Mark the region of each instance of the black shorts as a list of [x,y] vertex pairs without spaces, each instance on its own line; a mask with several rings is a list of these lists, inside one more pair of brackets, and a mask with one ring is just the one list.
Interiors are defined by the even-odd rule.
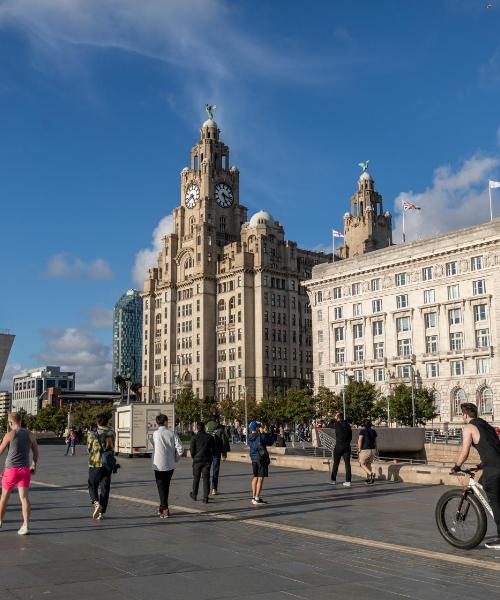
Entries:
[[253,475],[255,477],[268,477],[268,466],[259,465],[259,463],[255,462],[252,461],[252,465]]

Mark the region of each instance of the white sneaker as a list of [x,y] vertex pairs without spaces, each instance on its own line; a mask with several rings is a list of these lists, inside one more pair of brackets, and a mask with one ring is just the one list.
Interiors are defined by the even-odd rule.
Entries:
[[260,504],[258,500],[256,498],[252,498],[252,501],[251,501],[253,505],[257,505]]
[[23,525],[18,531],[17,534],[23,536],[23,535],[27,535],[31,532],[29,532],[29,528]]
[[216,496],[214,495],[218,495],[218,491],[216,489],[212,489],[211,491],[211,495]]
[[93,513],[92,515],[93,519],[99,519],[100,515],[101,515],[102,509],[100,503],[97,501],[96,500],[93,504],[93,509],[94,507]]
[[347,481],[342,484],[345,487],[350,488],[351,486],[351,482],[347,482]]
[[331,485],[335,486],[336,485],[336,481],[330,480],[329,484],[330,482],[330,486]]

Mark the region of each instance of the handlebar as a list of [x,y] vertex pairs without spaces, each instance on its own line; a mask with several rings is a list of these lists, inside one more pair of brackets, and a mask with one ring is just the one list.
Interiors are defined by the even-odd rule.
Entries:
[[457,476],[460,475],[467,475],[474,476],[474,475],[477,471],[481,470],[479,466],[478,467],[474,467],[465,469],[461,468],[457,471],[453,470],[448,474]]

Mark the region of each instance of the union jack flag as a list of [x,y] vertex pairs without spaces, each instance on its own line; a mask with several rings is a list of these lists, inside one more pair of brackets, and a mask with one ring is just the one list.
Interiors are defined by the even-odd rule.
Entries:
[[343,238],[345,236],[342,233],[334,229],[332,229],[332,233],[333,237],[339,238]]
[[405,211],[410,210],[421,210],[421,207],[420,207],[413,203],[409,201],[403,200],[402,204]]

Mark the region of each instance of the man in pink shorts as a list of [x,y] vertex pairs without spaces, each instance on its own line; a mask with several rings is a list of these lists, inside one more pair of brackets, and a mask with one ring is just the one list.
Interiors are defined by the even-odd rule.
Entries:
[[[10,430],[4,437],[0,445],[0,456],[8,447],[8,452],[2,479],[2,494],[0,500],[0,529],[2,526],[4,517],[10,496],[13,490],[17,486],[22,508],[23,524],[18,531],[18,535],[27,535],[29,531],[29,523],[31,507],[29,499],[29,490],[31,475],[35,473],[39,455],[38,445],[33,433],[22,427],[21,416],[15,412],[8,415],[8,422]],[[33,459],[30,463],[30,452],[32,452]]]

